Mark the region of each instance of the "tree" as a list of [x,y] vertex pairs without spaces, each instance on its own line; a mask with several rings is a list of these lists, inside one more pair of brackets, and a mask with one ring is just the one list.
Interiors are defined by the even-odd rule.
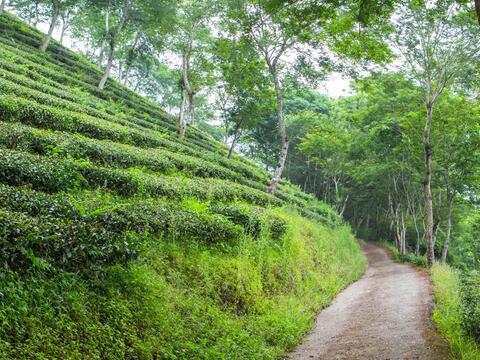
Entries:
[[478,40],[478,32],[473,26],[471,19],[456,3],[452,3],[440,1],[412,1],[402,7],[399,16],[396,21],[396,31],[393,40],[400,52],[404,63],[404,68],[410,76],[424,90],[424,105],[426,111],[423,134],[424,160],[424,200],[425,204],[427,259],[430,266],[434,263],[434,214],[431,185],[432,171],[432,149],[430,136],[433,114],[436,102],[438,98],[446,88],[450,87],[464,66],[478,58],[480,47]]
[[53,0],[48,4],[50,5],[51,13],[51,18],[50,25],[48,31],[39,47],[40,51],[45,52],[48,46],[53,33],[55,27],[57,23],[61,8],[61,5],[64,3],[60,0]]
[[461,95],[446,91],[437,104],[437,113],[442,115],[434,117],[437,126],[432,127],[433,147],[437,156],[437,171],[442,180],[441,185],[444,189],[446,206],[445,221],[445,238],[443,243],[441,259],[444,263],[447,259],[448,251],[451,242],[453,223],[452,219],[456,202],[465,202],[469,195],[478,191],[478,176],[480,169],[480,155],[478,150],[480,146],[480,136],[476,130],[480,108],[477,101],[468,99]]
[[366,60],[383,61],[388,51],[387,46],[380,41],[378,35],[378,26],[374,32],[364,29],[357,31],[359,25],[352,11],[355,7],[356,1],[352,1],[342,7],[335,1],[322,2],[314,19],[310,16],[304,18],[300,13],[305,2],[278,6],[276,1],[267,1],[245,0],[236,3],[240,4],[232,14],[238,23],[242,33],[254,44],[257,51],[264,59],[276,94],[276,114],[278,131],[280,136],[280,148],[277,165],[267,189],[269,193],[274,193],[282,175],[287,157],[289,145],[289,139],[287,135],[284,110],[284,89],[282,83],[287,71],[295,69],[302,71],[302,75],[306,79],[313,78],[308,73],[320,74],[331,69],[332,60],[326,54],[333,52],[355,61]]
[[[106,8],[105,27],[105,41],[108,45],[108,49],[107,62],[104,73],[98,85],[98,89],[102,90],[104,87],[109,77],[114,58],[114,53],[118,38],[122,33],[126,24],[128,24],[128,20],[132,17],[130,13],[133,0],[123,0],[121,5],[118,7],[118,11],[117,18],[112,29],[111,28],[110,21],[111,21],[110,8]],[[99,57],[102,59],[103,55]],[[110,6],[110,0],[108,4]],[[102,49],[103,52],[103,46]]]
[[246,38],[236,39],[232,36],[217,40],[215,48],[215,56],[218,63],[221,95],[222,105],[222,113],[226,137],[233,137],[227,157],[231,158],[234,149],[241,136],[242,131],[250,129],[255,126],[265,109],[271,101],[271,91],[266,75],[264,71],[265,67],[263,62]]
[[179,123],[179,127],[178,138],[184,139],[187,123],[195,123],[195,102],[196,96],[202,87],[209,82],[211,77],[210,70],[212,67],[208,58],[209,48],[213,43],[213,39],[211,35],[210,23],[212,18],[215,13],[217,6],[208,1],[201,1],[183,0],[178,4],[175,31],[171,39],[171,49],[180,56],[181,60],[180,101],[180,106],[178,119]]

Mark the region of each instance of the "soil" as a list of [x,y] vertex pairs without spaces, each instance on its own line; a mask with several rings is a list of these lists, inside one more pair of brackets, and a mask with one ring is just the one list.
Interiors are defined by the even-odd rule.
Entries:
[[295,350],[286,357],[286,359],[350,359],[429,360],[450,359],[448,345],[435,330],[431,318],[433,303],[432,285],[428,273],[408,264],[400,264],[393,261],[389,253],[382,245],[371,243],[362,243],[362,247],[368,262],[368,268],[364,276],[341,292],[328,308],[324,309],[318,316],[313,330]]

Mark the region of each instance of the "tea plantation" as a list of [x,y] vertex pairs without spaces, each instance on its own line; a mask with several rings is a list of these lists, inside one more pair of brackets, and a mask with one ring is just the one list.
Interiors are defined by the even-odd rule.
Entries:
[[43,35],[11,15],[3,15],[0,22],[0,359],[278,359],[309,330],[315,312],[329,303],[340,289],[361,275],[366,264],[349,229],[331,208],[287,182],[282,182],[275,196],[265,193],[269,175],[252,162],[238,155],[228,160],[226,147],[195,127],[189,127],[184,141],[177,141],[177,119],[111,79],[102,92],[95,88],[102,71],[79,55],[53,42],[46,54],[36,51]]

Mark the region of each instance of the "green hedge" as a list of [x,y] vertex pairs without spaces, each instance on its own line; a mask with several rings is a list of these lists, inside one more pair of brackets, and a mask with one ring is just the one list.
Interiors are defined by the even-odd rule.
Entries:
[[211,212],[224,215],[234,223],[241,225],[244,227],[247,233],[255,237],[260,236],[263,229],[267,229],[273,239],[279,239],[287,232],[287,223],[284,219],[269,212],[264,208],[252,206],[244,204],[214,204],[209,207]]
[[271,205],[279,206],[283,204],[280,200],[266,193],[224,180],[212,179],[190,179],[178,177],[156,176],[137,172],[133,173],[94,165],[88,162],[79,163],[74,161],[62,159],[42,157],[18,151],[0,149],[0,180],[11,185],[31,185],[38,190],[53,193],[51,192],[67,191],[78,188],[105,188],[120,195],[129,196],[137,194],[144,194],[175,199],[194,197],[202,200],[223,201],[234,201],[239,200],[262,206]]

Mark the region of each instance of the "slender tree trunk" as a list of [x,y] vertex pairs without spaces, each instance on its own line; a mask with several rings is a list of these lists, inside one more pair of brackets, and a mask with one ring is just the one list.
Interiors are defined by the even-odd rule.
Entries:
[[66,27],[64,21],[62,24],[61,34],[59,42],[63,45],[64,36],[66,32],[67,26]]
[[[190,86],[189,78],[188,78],[190,55],[189,56],[190,48],[189,46],[188,48],[183,50],[182,57],[182,87],[184,94],[182,94],[183,98],[182,103],[186,102],[188,96],[188,104],[187,118],[186,120],[183,115],[183,120],[180,125],[186,126],[187,122],[192,123],[193,121],[193,92]],[[185,95],[186,92],[186,97]]]
[[239,136],[240,128],[240,122],[236,127],[232,143],[229,150],[227,158],[230,159],[231,159],[233,152],[235,146]]
[[433,205],[431,187],[431,159],[430,130],[432,121],[433,109],[433,105],[431,102],[427,102],[427,115],[425,124],[423,137],[424,153],[424,199],[425,205],[426,227],[426,254],[428,266],[432,266],[435,259],[434,250],[434,233],[433,210]]
[[64,37],[67,29],[69,25],[70,11],[68,8],[64,14],[63,12],[62,21],[62,26],[61,30],[60,43],[63,44]]
[[416,233],[415,251],[415,255],[418,256],[419,256],[420,252],[420,235],[417,222],[415,217],[414,224],[414,225]]
[[286,126],[284,116],[284,108],[283,91],[280,82],[277,69],[275,65],[270,67],[270,72],[273,78],[276,96],[277,106],[277,119],[281,141],[281,148],[279,156],[278,163],[273,176],[270,183],[267,188],[267,192],[274,194],[275,192],[283,172],[288,151],[289,142],[286,131]]
[[98,89],[101,90],[103,89],[109,77],[111,69],[113,63],[114,51],[114,43],[112,42],[109,47],[109,51],[108,56],[106,67],[103,75],[98,85]]
[[349,198],[349,197],[348,193],[347,195],[343,201],[343,204],[341,209],[339,213],[340,216],[344,216],[343,215],[346,209]]
[[195,94],[193,91],[189,91],[191,92],[188,92],[188,117],[189,121],[191,124],[195,124],[194,110]]
[[401,250],[400,241],[399,227],[398,214],[398,209],[391,194],[389,192],[388,197],[390,213],[392,219],[391,224],[391,230],[393,230],[394,240],[394,244],[396,248],[400,251]]
[[59,16],[59,5],[57,1],[53,1],[53,13],[51,21],[48,32],[45,36],[39,48],[40,51],[45,52],[47,49],[53,33],[56,24]]
[[[122,32],[124,26],[127,20],[128,13],[130,2],[130,0],[124,0],[123,5],[121,18],[115,29],[111,35],[109,41],[109,51],[108,56],[107,63],[104,74],[100,81],[98,85],[98,89],[101,90],[103,89],[109,77],[111,68],[113,63],[115,46],[118,35]],[[107,10],[106,21],[106,29],[108,29],[108,17],[109,12]],[[108,34],[108,32],[105,33]]]
[[105,48],[107,45],[107,38],[110,31],[110,0],[109,2],[106,10],[105,17],[105,32],[103,35],[100,50],[99,57],[97,65],[102,68],[104,59]]
[[406,253],[406,229],[407,231],[405,224],[405,213],[403,212],[401,212],[401,250],[400,250],[402,255],[405,255]]
[[450,239],[451,237],[452,220],[453,199],[453,195],[447,189],[447,204],[446,235],[444,245],[442,251],[442,262],[446,262],[449,246]]
[[180,140],[183,140],[185,135],[186,128],[185,111],[186,100],[185,91],[182,86],[181,93],[181,100],[179,112],[179,129],[178,136]]

